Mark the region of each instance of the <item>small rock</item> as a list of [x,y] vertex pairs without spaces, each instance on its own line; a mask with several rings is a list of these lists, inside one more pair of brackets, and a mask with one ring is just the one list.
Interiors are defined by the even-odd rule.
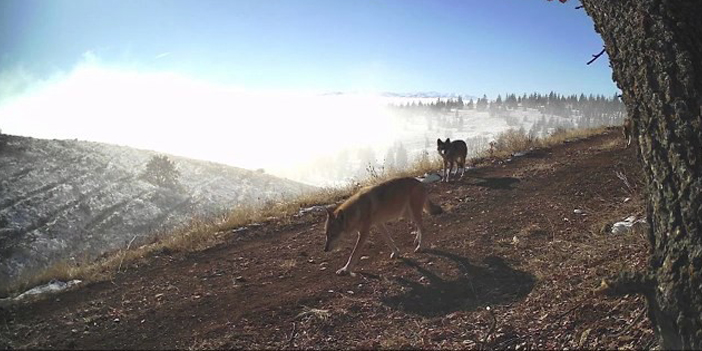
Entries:
[[369,256],[361,256],[360,260],[368,260],[369,258]]
[[118,318],[116,318],[112,321],[115,323],[119,323],[120,321],[120,319]]

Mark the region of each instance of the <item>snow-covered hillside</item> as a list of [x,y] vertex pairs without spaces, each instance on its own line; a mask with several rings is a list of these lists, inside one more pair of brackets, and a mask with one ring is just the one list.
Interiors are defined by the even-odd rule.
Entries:
[[313,189],[309,186],[260,173],[214,163],[170,156],[180,173],[178,188],[164,188],[153,185],[139,177],[145,166],[155,152],[99,143],[67,140],[49,140],[3,135],[0,145],[0,282],[8,282],[22,273],[34,271],[57,261],[89,258],[109,250],[123,247],[136,235],[140,242],[148,240],[150,234],[167,231],[198,217],[209,217],[220,214],[239,204],[263,204],[288,198]]

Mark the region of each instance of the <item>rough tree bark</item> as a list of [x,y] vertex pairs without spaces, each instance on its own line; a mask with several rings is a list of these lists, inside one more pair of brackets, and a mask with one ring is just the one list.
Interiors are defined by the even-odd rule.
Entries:
[[623,100],[633,121],[634,132],[647,183],[649,234],[652,249],[649,274],[623,275],[618,283],[620,289],[638,291],[648,296],[649,314],[663,347],[667,349],[702,349],[702,115],[702,0],[580,0],[594,22],[596,31],[603,37],[613,72],[613,79],[622,91]]

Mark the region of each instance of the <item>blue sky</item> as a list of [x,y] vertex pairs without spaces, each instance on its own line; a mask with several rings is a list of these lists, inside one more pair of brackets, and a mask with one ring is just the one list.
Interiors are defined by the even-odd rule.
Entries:
[[578,2],[561,3],[536,0],[441,1],[437,0],[312,0],[302,1],[286,0],[208,1],[148,0],[142,1],[120,0],[1,0],[0,8],[0,72],[19,69],[36,79],[45,79],[59,72],[68,72],[85,59],[87,52],[105,65],[148,72],[173,72],[198,79],[260,90],[437,92],[495,96],[499,93],[545,92],[611,94],[616,92],[606,55],[588,67],[584,63],[602,47],[602,42],[584,11],[574,9]]

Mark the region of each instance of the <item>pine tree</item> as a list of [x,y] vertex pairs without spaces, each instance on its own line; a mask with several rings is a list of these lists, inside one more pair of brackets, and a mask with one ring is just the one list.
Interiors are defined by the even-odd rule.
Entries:
[[180,173],[177,169],[174,162],[164,155],[154,155],[147,164],[145,170],[141,173],[141,178],[157,186],[170,188],[174,188],[178,186],[178,178],[180,177]]

